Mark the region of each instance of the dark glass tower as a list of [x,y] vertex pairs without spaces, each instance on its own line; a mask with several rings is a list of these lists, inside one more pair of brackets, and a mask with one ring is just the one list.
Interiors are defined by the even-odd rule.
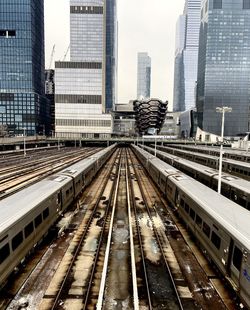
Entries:
[[0,3],[0,124],[6,127],[9,135],[24,133],[23,132],[24,127],[28,135],[32,135],[42,133],[47,127],[49,120],[49,108],[44,93],[45,84],[44,83],[44,5],[43,0],[39,1],[35,0],[1,0]]
[[203,0],[202,5],[200,35],[198,69],[197,98],[198,124],[203,130],[220,135],[221,131],[221,114],[216,112],[216,107],[225,106],[232,107],[232,113],[227,113],[225,117],[225,136],[236,136],[250,130],[249,126],[250,84],[250,0]]
[[105,84],[106,82],[105,108],[106,112],[110,111],[114,107],[116,98],[116,88],[117,66],[117,7],[116,0],[106,0],[106,73]]

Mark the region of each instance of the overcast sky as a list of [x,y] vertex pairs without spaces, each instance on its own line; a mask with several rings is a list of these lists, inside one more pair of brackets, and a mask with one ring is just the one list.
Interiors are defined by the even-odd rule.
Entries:
[[[122,103],[126,103],[131,99],[136,98],[137,70],[137,52],[148,52],[152,60],[151,97],[156,97],[164,100],[168,99],[172,108],[174,65],[175,25],[178,17],[183,11],[185,0],[117,0],[118,4],[119,39],[118,40],[119,59],[118,66],[118,102]],[[69,44],[69,0],[45,0],[45,15],[46,61],[46,66],[48,67],[53,44],[57,45],[54,60],[62,60]]]

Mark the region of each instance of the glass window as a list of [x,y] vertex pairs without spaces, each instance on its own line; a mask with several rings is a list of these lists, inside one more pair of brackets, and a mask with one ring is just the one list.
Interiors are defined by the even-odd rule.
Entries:
[[210,229],[209,225],[205,222],[203,222],[203,231],[207,237],[210,237]]
[[9,244],[7,244],[3,246],[0,250],[0,264],[4,262],[5,259],[9,256],[10,252]]
[[233,264],[236,268],[236,269],[240,270],[241,265],[242,261],[243,254],[241,250],[236,246],[235,245],[233,259]]
[[46,208],[43,212],[43,219],[46,219],[49,215],[49,208]]
[[34,229],[33,224],[33,222],[31,222],[25,227],[24,231],[25,237],[26,238],[32,233]]
[[222,0],[213,0],[213,9],[222,9]]
[[196,214],[196,221],[195,219],[196,224],[200,227],[202,227],[202,220],[200,216]]
[[12,249],[13,251],[18,248],[20,244],[21,244],[23,240],[23,236],[22,231],[18,233],[12,240]]
[[213,244],[214,244],[217,249],[220,249],[221,242],[221,238],[214,232],[212,232],[211,240]]
[[243,9],[250,9],[250,0],[243,0]]
[[191,207],[190,209],[190,216],[194,221],[195,217],[195,212]]
[[35,219],[35,228],[37,228],[42,222],[42,217],[40,213]]

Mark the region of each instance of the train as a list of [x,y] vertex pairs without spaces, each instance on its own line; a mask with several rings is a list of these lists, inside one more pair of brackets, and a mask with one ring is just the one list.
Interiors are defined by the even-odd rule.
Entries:
[[49,228],[53,225],[67,208],[74,202],[77,197],[92,180],[98,171],[104,164],[116,149],[116,145],[113,145],[98,152],[93,156],[84,159],[66,168],[60,172],[50,176],[0,201],[0,288],[2,288],[13,271],[25,258],[48,232]]
[[[172,148],[173,147],[158,146],[157,148],[160,150],[164,151],[173,155],[179,156],[184,158],[207,166],[213,168],[218,168],[219,164],[219,158],[215,156],[199,153]],[[238,161],[231,159],[223,158],[222,164],[222,168],[225,172],[238,176],[247,180],[250,180],[250,163]]]
[[242,304],[248,309],[250,309],[250,212],[223,196],[181,172],[177,169],[150,154],[137,146],[132,146],[133,151],[163,194],[167,197],[168,201],[174,206],[179,215],[185,223],[188,229],[198,241],[198,243],[207,256],[217,267],[238,295]]
[[[174,148],[191,151],[194,152],[202,153],[214,156],[219,156],[220,152],[219,148],[202,146],[186,145],[169,144],[168,146]],[[250,154],[246,153],[246,150],[239,150],[224,148],[224,153],[223,157],[239,161],[244,161],[250,163]]]
[[[213,169],[200,164],[176,156],[168,154],[164,152],[157,150],[157,157],[178,169],[195,179],[204,184],[217,191],[218,186],[218,182],[219,174],[218,170]],[[221,182],[221,191],[222,195],[223,195],[247,209],[250,210],[250,182],[233,175],[222,173]],[[152,154],[156,151],[150,147],[139,145],[147,151]]]

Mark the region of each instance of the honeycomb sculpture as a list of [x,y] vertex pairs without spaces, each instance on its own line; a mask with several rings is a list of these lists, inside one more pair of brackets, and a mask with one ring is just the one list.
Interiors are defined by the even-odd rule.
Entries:
[[155,134],[159,134],[163,126],[167,111],[168,102],[163,102],[157,99],[146,99],[141,100],[134,100],[133,102],[135,114],[136,126],[136,131],[141,135]]

